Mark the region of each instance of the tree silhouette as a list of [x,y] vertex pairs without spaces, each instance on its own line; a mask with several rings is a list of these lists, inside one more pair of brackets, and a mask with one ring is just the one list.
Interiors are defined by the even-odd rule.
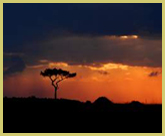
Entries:
[[45,69],[45,71],[40,73],[43,77],[49,77],[52,82],[52,86],[54,87],[55,91],[54,96],[56,100],[57,98],[57,89],[59,89],[59,83],[64,80],[68,78],[71,78],[76,76],[76,73],[71,73],[68,71],[67,71],[60,69],[55,69],[57,68],[52,69],[48,68],[49,69]]

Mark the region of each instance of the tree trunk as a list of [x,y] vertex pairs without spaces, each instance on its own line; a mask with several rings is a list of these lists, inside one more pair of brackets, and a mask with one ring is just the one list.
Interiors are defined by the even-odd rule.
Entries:
[[57,99],[57,88],[55,88],[54,98]]

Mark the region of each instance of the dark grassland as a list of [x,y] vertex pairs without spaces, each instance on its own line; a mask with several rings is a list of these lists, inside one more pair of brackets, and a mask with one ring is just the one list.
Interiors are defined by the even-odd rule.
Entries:
[[141,104],[141,103],[134,101],[128,104],[115,104],[110,101],[104,97],[101,97],[92,103],[88,101],[84,103],[79,101],[73,100],[60,99],[56,100],[52,99],[40,99],[33,97],[29,98],[3,98],[3,132],[6,133],[54,133],[76,133],[74,132],[80,133],[93,132],[102,133],[106,132],[113,133],[162,133],[162,105]]

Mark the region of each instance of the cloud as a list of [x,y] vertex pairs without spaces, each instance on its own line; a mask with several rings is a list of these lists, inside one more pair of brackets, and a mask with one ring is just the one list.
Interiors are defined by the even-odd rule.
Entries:
[[139,66],[162,67],[162,40],[155,39],[157,40],[144,39],[140,37],[138,38],[133,38],[130,36],[124,40],[117,36],[97,36],[93,37],[89,36],[74,36],[70,35],[72,36],[67,36],[55,37],[45,41],[37,42],[39,43],[34,43],[24,46],[23,52],[26,54],[25,61],[28,65],[35,65],[40,64],[44,62],[65,62],[71,65],[89,65],[103,63],[118,63],[126,65]]
[[41,63],[45,63],[43,64],[48,63],[49,63],[49,60],[48,60],[43,59],[38,61]]
[[99,74],[104,75],[108,75],[110,73],[106,71],[98,71]]
[[151,37],[153,35],[162,35],[162,3],[128,3],[110,3],[102,4],[104,3],[95,4],[97,3],[75,4],[70,3],[38,4],[20,4],[4,3],[3,7],[4,19],[3,18],[4,24],[3,28],[4,32],[4,44],[10,48],[14,43],[15,49],[19,49],[19,45],[21,45],[29,41],[41,40],[46,37],[62,35],[71,32],[77,35],[92,35],[96,36],[115,35],[129,35],[136,34],[147,37]]
[[[162,3],[152,4],[110,4],[4,4],[4,31],[3,40],[4,44],[3,48],[6,56],[6,58],[13,55],[21,57],[28,66],[38,66],[41,64],[46,64],[50,62],[64,62],[70,65],[91,65],[95,63],[120,63],[126,65],[141,66],[162,67]],[[9,67],[8,59],[4,59],[4,68]],[[24,54],[22,56],[18,55],[20,53]]]
[[[12,55],[7,56],[9,55],[6,56],[8,57],[4,56],[4,61],[7,66],[7,67],[4,71],[3,73],[4,77],[5,78],[12,75],[23,71],[26,67],[26,65],[22,58],[18,56]],[[4,66],[5,68],[5,65]]]
[[162,73],[158,71],[154,71],[152,72],[147,76],[151,77],[155,77],[161,74]]
[[37,69],[42,68],[46,65],[42,65],[41,63],[41,65],[37,65],[27,66],[27,68],[33,69]]
[[[16,52],[4,52],[4,66],[3,66],[5,70],[4,74],[5,76],[10,75],[17,72],[17,73],[22,71],[26,68],[31,68],[35,69],[40,68],[46,65],[53,67],[59,65],[60,68],[66,65],[79,65],[86,66],[89,68],[97,70],[106,71],[110,69],[118,69],[127,70],[128,66],[137,66],[158,67],[162,67],[162,40],[156,39],[157,40],[144,39],[140,37],[133,38],[135,37],[129,35],[123,39],[123,37],[119,36],[77,36],[72,35],[68,36],[64,36],[51,38],[48,40],[44,40],[39,42],[35,42],[27,45],[22,46],[21,56]],[[56,63],[54,66],[54,62]]]

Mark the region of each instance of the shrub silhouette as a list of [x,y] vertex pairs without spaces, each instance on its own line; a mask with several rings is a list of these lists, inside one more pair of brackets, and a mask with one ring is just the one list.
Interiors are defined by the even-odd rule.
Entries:
[[53,86],[55,91],[54,96],[56,100],[57,98],[57,89],[59,89],[59,83],[64,80],[68,78],[71,78],[76,76],[76,73],[71,73],[68,71],[67,71],[60,69],[55,69],[57,68],[52,69],[48,68],[49,69],[45,69],[45,71],[40,73],[43,77],[49,77],[52,82],[52,86]]

